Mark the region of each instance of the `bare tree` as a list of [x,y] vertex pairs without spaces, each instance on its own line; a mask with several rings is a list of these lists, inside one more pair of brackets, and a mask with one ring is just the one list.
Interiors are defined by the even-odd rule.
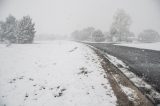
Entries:
[[100,42],[105,41],[105,39],[104,35],[101,30],[97,30],[93,32],[92,36],[94,41],[96,42]]
[[130,17],[124,10],[120,9],[121,10],[117,10],[117,11],[113,18],[113,22],[110,29],[110,33],[112,37],[112,40],[115,39],[115,41],[126,41],[131,34],[130,33],[129,28],[131,24],[131,19]]
[[79,31],[80,30],[77,30],[73,32],[72,31],[71,37],[75,40],[86,41],[84,40],[88,41],[92,39],[91,36],[92,38],[92,33],[96,30],[92,27],[89,27],[85,28]]

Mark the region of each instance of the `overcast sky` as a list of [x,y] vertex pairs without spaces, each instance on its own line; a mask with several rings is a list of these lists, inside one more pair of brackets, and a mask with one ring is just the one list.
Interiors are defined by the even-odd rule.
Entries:
[[3,20],[10,14],[14,15],[18,19],[25,15],[30,15],[33,19],[33,20],[36,24],[36,29],[38,34],[43,33],[52,34],[50,33],[61,34],[70,34],[73,30],[77,29],[81,29],[85,27],[92,26],[103,31],[108,31],[110,26],[112,22],[113,15],[118,8],[121,8],[125,10],[131,17],[133,22],[131,27],[131,31],[138,33],[144,29],[145,29],[149,28],[154,29],[160,32],[160,0],[0,0],[0,20]]

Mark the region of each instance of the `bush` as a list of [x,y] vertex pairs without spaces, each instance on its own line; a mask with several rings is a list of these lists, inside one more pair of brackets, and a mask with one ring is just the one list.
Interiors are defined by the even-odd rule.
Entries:
[[156,42],[160,41],[160,37],[159,33],[151,29],[146,29],[148,30],[145,30],[139,34],[138,39],[139,41],[144,42]]

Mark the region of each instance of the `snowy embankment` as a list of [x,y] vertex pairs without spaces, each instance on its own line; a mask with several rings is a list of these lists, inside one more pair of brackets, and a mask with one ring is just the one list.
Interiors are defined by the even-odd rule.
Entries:
[[122,44],[124,43],[120,44],[114,44],[117,45],[122,46],[133,47],[143,49],[148,49],[153,50],[160,51],[160,42],[156,42],[158,43],[135,43],[137,44],[133,43],[127,43],[129,44],[126,43]]
[[[149,98],[151,99],[153,103],[160,100],[160,93],[159,93],[152,88],[151,85],[150,85],[147,83],[141,78],[140,78],[134,74],[134,73],[130,71],[129,66],[127,66],[124,62],[113,56],[106,53],[106,58],[112,62],[117,68],[121,70],[122,73],[128,77],[129,80],[130,78],[130,82],[131,81],[139,88],[145,90],[142,92],[146,92],[144,94],[148,96],[148,98]],[[132,89],[129,89],[125,87],[122,87],[122,88],[127,95],[131,95],[132,93]],[[133,96],[129,96],[129,98],[133,99],[130,97],[134,97],[134,94]]]
[[115,106],[117,100],[109,83],[108,79],[104,78],[105,73],[100,63],[97,55],[89,48],[82,44],[66,41],[56,41],[52,42],[46,42],[34,44],[18,45],[14,44],[6,48],[5,45],[0,44],[0,106]]

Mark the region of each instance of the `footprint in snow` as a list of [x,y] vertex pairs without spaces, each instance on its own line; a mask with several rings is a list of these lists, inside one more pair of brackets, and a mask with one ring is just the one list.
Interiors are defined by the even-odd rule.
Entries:
[[73,52],[79,47],[76,47],[71,50],[68,52]]
[[56,97],[60,97],[63,96],[65,90],[66,92],[66,89],[64,88],[59,87],[61,86],[57,86],[56,89],[57,91],[54,95],[55,99]]

